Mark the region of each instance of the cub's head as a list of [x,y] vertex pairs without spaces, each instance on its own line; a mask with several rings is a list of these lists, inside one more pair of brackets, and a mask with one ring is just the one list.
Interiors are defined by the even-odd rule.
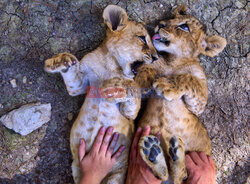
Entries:
[[118,6],[114,5],[108,5],[105,9],[103,13],[104,22],[108,25],[107,33],[107,37],[105,41],[108,51],[114,55],[119,64],[123,70],[124,74],[128,77],[133,77],[136,73],[137,69],[140,64],[144,63],[148,64],[159,58],[158,57],[157,53],[151,41],[151,39],[146,29],[142,24],[132,21],[128,20],[128,17],[124,9]]
[[217,36],[207,36],[205,32],[205,28],[197,19],[190,15],[186,15],[186,6],[182,5],[176,8],[173,13],[172,19],[164,20],[157,25],[155,29],[155,34],[152,39],[155,47],[158,51],[170,53],[179,57],[198,57],[201,53],[208,56],[213,57],[222,51],[226,45],[226,41],[224,38]]

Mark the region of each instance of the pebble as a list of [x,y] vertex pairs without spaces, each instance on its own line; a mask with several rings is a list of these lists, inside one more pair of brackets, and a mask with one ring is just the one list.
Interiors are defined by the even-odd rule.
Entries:
[[69,122],[70,121],[72,120],[74,115],[72,114],[74,113],[69,113],[67,119],[68,117]]
[[4,107],[1,103],[0,105],[0,109],[2,109]]
[[16,79],[12,79],[10,82],[10,83],[14,89],[15,88],[17,87]]
[[25,75],[23,78],[23,83],[25,84],[27,81],[27,77]]

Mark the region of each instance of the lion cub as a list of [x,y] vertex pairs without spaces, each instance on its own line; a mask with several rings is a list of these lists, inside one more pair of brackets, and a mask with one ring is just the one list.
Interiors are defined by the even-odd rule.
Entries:
[[[51,58],[45,61],[45,70],[51,73],[60,72],[66,85],[69,94],[73,96],[83,94],[87,91],[87,86],[90,86],[86,99],[72,128],[70,138],[71,149],[73,157],[72,170],[75,183],[79,183],[80,175],[78,155],[79,138],[84,138],[86,143],[86,151],[88,152],[91,147],[99,129],[103,126],[113,126],[115,131],[120,133],[119,143],[116,148],[120,145],[125,145],[126,148],[108,175],[103,181],[103,183],[124,183],[128,162],[128,157],[130,144],[134,130],[134,126],[133,121],[136,117],[140,107],[140,99],[131,91],[127,92],[127,87],[137,86],[133,79],[134,75],[133,71],[137,61],[143,61],[148,64],[159,57],[151,41],[149,34],[143,25],[133,21],[128,20],[125,10],[116,5],[110,5],[105,8],[103,15],[104,21],[108,27],[106,34],[106,38],[98,48],[86,55],[79,61],[76,57],[68,53],[62,53]],[[119,89],[123,89],[121,98],[103,98],[97,95],[96,90],[101,87],[104,92],[115,84]],[[129,92],[131,98],[125,98]]]
[[143,158],[153,170],[156,175],[162,179],[167,179],[170,173],[170,175],[175,184],[180,184],[187,175],[185,167],[185,152],[192,151],[202,151],[209,155],[211,154],[211,141],[205,128],[199,120],[197,116],[202,113],[207,102],[208,96],[207,82],[205,74],[199,62],[199,55],[202,54],[212,57],[216,55],[222,51],[226,45],[226,40],[218,36],[206,36],[204,26],[196,19],[190,15],[187,15],[185,6],[179,6],[174,10],[172,19],[161,21],[155,29],[155,34],[152,39],[156,50],[162,53],[162,57],[155,62],[149,65],[144,65],[140,68],[136,77],[136,81],[144,88],[148,88],[153,87],[158,97],[154,97],[150,98],[145,111],[138,125],[144,127],[149,124],[152,128],[152,133],[156,133],[160,131],[162,135],[161,145],[166,159],[169,164],[169,174],[167,168],[160,159],[162,158],[160,149],[158,149],[157,140],[149,137],[143,137],[140,142],[140,152]]

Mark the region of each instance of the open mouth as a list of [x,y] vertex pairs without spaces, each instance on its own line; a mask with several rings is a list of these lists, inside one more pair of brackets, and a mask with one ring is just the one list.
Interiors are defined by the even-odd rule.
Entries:
[[131,70],[134,75],[136,75],[139,67],[142,65],[143,65],[144,62],[140,61],[136,61],[132,63],[131,66]]
[[162,37],[158,34],[155,34],[152,38],[153,41],[158,41],[165,44],[167,46],[169,46],[170,42],[170,41],[165,38],[160,38]]

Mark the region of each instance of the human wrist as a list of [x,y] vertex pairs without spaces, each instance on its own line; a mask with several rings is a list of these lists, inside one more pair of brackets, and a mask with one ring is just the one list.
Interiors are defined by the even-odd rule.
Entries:
[[89,174],[91,175],[84,175],[82,176],[79,184],[100,184],[101,180],[97,177],[94,177],[96,176]]

